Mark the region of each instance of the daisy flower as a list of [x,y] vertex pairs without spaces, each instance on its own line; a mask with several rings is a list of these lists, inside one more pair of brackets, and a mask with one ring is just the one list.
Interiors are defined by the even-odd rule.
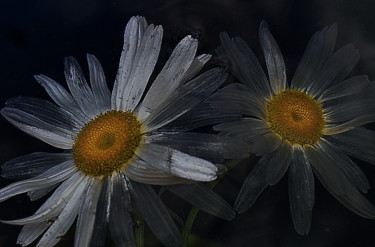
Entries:
[[[18,238],[18,245],[27,246],[41,235],[37,246],[55,246],[77,218],[74,246],[104,246],[107,228],[117,246],[135,246],[132,214],[138,214],[144,218],[153,232],[165,246],[179,246],[182,239],[180,233],[163,203],[149,184],[172,185],[169,190],[205,211],[226,219],[232,219],[235,213],[228,204],[204,185],[192,182],[214,180],[221,167],[206,159],[214,156],[217,160],[245,156],[247,151],[240,142],[234,142],[230,139],[208,134],[176,131],[180,129],[187,130],[222,119],[214,111],[202,113],[209,106],[200,103],[219,87],[226,77],[226,73],[221,69],[213,68],[200,75],[196,75],[211,56],[205,54],[195,57],[198,43],[193,37],[187,36],[178,43],[171,56],[145,94],[145,88],[156,64],[162,40],[162,26],[148,25],[144,17],[133,17],[126,26],[120,64],[112,92],[108,89],[102,67],[94,55],[87,56],[91,86],[87,83],[77,62],[72,58],[65,59],[65,75],[69,91],[53,80],[43,75],[35,77],[56,104],[44,100],[28,97],[20,97],[9,99],[0,113],[11,123],[23,131],[55,147],[65,150],[61,153],[33,153],[10,160],[2,166],[2,177],[24,179],[0,189],[0,202],[19,194],[27,192],[32,201],[54,191],[34,215],[21,219],[0,222],[24,226]],[[180,120],[173,123],[180,116]]]
[[310,227],[312,210],[314,203],[314,174],[328,191],[350,210],[363,217],[371,219],[375,218],[375,208],[361,193],[365,193],[370,188],[365,175],[349,156],[375,165],[375,132],[362,126],[375,120],[374,83],[368,81],[368,77],[362,75],[344,79],[359,60],[359,54],[352,44],[347,45],[334,52],[337,29],[335,24],[315,34],[310,41],[303,57],[291,82],[287,83],[285,64],[281,53],[265,22],[261,22],[259,31],[260,41],[268,72],[268,80],[254,54],[241,38],[230,39],[226,33],[221,35],[222,46],[218,49],[218,53],[229,61],[231,73],[243,84],[232,84],[217,92],[211,101],[213,108],[226,112],[241,114],[242,120],[223,123],[213,127],[224,135],[239,138],[246,141],[251,147],[251,152],[261,157],[246,179],[235,203],[235,208],[240,214],[250,208],[260,194],[267,186],[276,184],[288,170],[290,209],[295,229],[300,234],[308,234]]

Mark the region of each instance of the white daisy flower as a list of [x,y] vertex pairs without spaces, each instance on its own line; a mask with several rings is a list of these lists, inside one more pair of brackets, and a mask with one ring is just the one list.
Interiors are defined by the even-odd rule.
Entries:
[[308,234],[310,227],[312,210],[314,203],[314,174],[328,191],[350,210],[363,217],[371,219],[375,218],[375,208],[360,192],[366,193],[370,186],[365,175],[349,156],[375,164],[375,132],[361,126],[375,120],[374,83],[368,81],[367,76],[357,76],[343,80],[359,60],[359,54],[353,45],[349,44],[334,52],[337,29],[336,25],[325,28],[313,36],[290,84],[287,81],[283,57],[265,22],[262,22],[259,30],[260,40],[268,71],[268,80],[254,54],[241,38],[230,39],[226,33],[221,36],[222,45],[217,52],[230,61],[230,68],[234,75],[242,84],[234,83],[217,92],[211,101],[214,108],[224,112],[237,113],[243,116],[241,121],[224,123],[213,127],[224,135],[244,139],[251,147],[251,152],[261,157],[246,179],[235,203],[235,209],[241,213],[250,208],[258,196],[267,186],[277,184],[289,167],[289,195],[291,214],[296,231],[301,234]]
[[171,185],[170,190],[206,212],[227,219],[234,218],[234,212],[229,205],[205,186],[200,184],[188,184],[195,181],[210,181],[215,179],[220,167],[206,159],[222,160],[227,158],[244,157],[247,151],[241,142],[234,142],[230,139],[212,135],[177,131],[190,129],[218,121],[223,118],[214,111],[204,112],[209,106],[201,102],[220,86],[227,76],[222,69],[214,68],[196,77],[195,76],[211,56],[205,54],[195,57],[198,42],[189,35],[181,40],[145,95],[145,88],[156,64],[162,40],[162,26],[148,25],[144,17],[133,17],[126,26],[120,64],[112,93],[108,89],[101,65],[93,55],[87,55],[91,87],[87,83],[77,62],[72,58],[65,59],[65,75],[70,92],[53,80],[41,74],[35,77],[56,104],[44,100],[27,97],[19,97],[8,100],[1,112],[4,117],[21,130],[55,147],[67,150],[62,153],[34,153],[13,159],[2,166],[2,176],[6,178],[25,178],[0,190],[0,202],[26,191],[33,201],[55,189],[53,193],[34,215],[18,220],[0,221],[7,224],[24,225],[17,242],[23,246],[29,245],[42,234],[37,246],[55,246],[77,218],[74,246],[103,246],[107,228],[117,246],[134,246],[132,213],[140,214],[154,233],[165,246],[179,246],[182,238],[166,208],[149,184]]

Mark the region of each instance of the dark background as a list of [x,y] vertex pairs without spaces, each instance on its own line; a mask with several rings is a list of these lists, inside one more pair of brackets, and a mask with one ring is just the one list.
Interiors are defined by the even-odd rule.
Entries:
[[[63,67],[63,57],[74,56],[81,63],[83,70],[87,72],[85,53],[95,54],[103,65],[108,81],[111,87],[115,77],[123,41],[123,31],[128,20],[135,15],[145,16],[150,23],[163,25],[164,31],[163,45],[158,66],[162,66],[179,40],[189,33],[199,39],[199,53],[214,53],[215,48],[219,45],[218,33],[225,30],[232,36],[242,36],[260,59],[262,57],[258,40],[258,28],[261,20],[267,20],[271,31],[278,43],[286,61],[288,77],[291,78],[310,37],[317,31],[336,22],[338,26],[338,35],[337,48],[351,42],[360,50],[361,59],[352,74],[368,74],[371,80],[375,78],[375,1],[338,0],[334,1],[320,0],[311,1],[273,0],[256,1],[222,0],[139,1],[71,0],[60,1],[42,0],[39,1],[1,1],[0,12],[0,107],[10,97],[21,95],[48,98],[46,93],[33,79],[34,74],[45,74],[64,84]],[[294,232],[289,210],[286,176],[278,184],[265,190],[251,209],[230,222],[220,220],[204,213],[200,213],[193,228],[193,234],[199,240],[191,246],[250,246],[254,247],[333,246],[344,246],[375,247],[375,220],[362,219],[345,208],[338,202],[316,181],[316,198],[311,231],[308,236],[300,236]],[[57,150],[19,131],[0,117],[0,164],[14,157],[36,151],[48,151],[52,152]],[[251,169],[254,157],[237,167],[216,186],[215,190],[232,204],[246,176]],[[25,196],[18,196],[0,204],[0,219],[15,219],[33,214],[45,199],[30,203]],[[0,246],[14,247],[20,227],[0,224]],[[164,194],[162,198],[182,217],[186,216],[189,206],[181,200],[177,200],[169,194]],[[368,176],[371,187],[375,188],[375,168],[369,164],[357,162]],[[70,230],[59,246],[71,246],[75,230]],[[146,231],[146,246],[157,246],[157,242],[151,234]],[[371,188],[366,198],[375,203],[375,191]],[[0,188],[12,182],[0,178]],[[211,65],[221,64],[214,57]]]

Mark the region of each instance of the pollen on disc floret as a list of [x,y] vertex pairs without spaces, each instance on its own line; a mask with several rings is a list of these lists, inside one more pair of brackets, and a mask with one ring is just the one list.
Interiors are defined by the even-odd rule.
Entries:
[[113,110],[99,115],[87,123],[78,134],[73,145],[73,156],[75,164],[80,171],[87,175],[97,177],[101,177],[110,175],[115,171],[119,171],[130,162],[134,155],[135,151],[140,144],[142,138],[141,129],[141,124],[133,113]]
[[280,136],[284,140],[288,141],[293,144],[307,145],[311,145],[317,142],[321,138],[323,129],[325,125],[325,121],[322,108],[317,101],[305,93],[297,90],[285,90],[273,96],[267,103],[267,122],[272,131]]

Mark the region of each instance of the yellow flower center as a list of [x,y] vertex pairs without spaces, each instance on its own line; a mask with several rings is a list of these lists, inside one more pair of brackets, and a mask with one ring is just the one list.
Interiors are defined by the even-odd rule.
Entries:
[[73,147],[73,156],[75,164],[80,171],[87,175],[97,177],[101,177],[110,175],[115,171],[119,171],[130,162],[134,155],[136,149],[139,145],[142,139],[141,128],[141,124],[137,119],[135,115],[129,112],[117,111],[109,111],[94,118],[85,125],[76,137]]
[[270,99],[267,104],[267,122],[270,128],[283,139],[289,141],[290,143],[294,143],[302,145],[314,144],[320,139],[325,123],[322,109],[317,101],[305,93],[295,90],[286,90],[277,94]]

